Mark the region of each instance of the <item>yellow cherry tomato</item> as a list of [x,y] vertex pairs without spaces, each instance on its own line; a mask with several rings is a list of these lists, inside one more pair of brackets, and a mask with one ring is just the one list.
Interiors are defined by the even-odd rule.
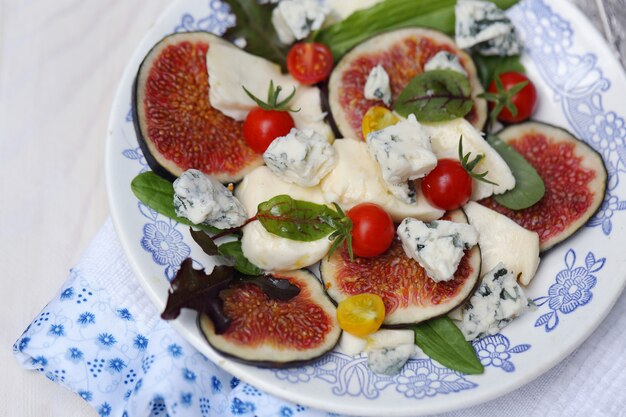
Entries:
[[340,327],[345,331],[355,336],[364,337],[378,330],[380,327],[385,317],[385,307],[382,298],[375,294],[366,293],[352,296],[340,302],[337,308],[337,317]]
[[365,139],[370,132],[376,131],[395,124],[400,120],[393,112],[386,108],[381,106],[374,106],[367,111],[363,118],[362,127],[363,138]]

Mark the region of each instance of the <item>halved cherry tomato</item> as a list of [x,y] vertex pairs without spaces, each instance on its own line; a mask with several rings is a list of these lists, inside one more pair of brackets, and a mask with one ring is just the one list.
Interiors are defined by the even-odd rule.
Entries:
[[386,127],[393,125],[399,122],[399,118],[391,111],[385,107],[379,106],[372,106],[365,114],[362,121],[362,129],[363,139],[366,139],[368,134],[371,132],[383,129]]
[[243,124],[243,133],[247,143],[253,150],[259,153],[263,153],[275,138],[287,135],[295,125],[292,117],[287,111],[267,110],[258,107],[250,111]]
[[[523,87],[518,93],[511,96],[510,100],[517,109],[517,112],[514,116],[509,109],[505,106],[497,116],[498,120],[507,123],[517,123],[529,119],[534,112],[537,102],[537,92],[535,87],[531,80],[523,74],[515,71],[500,73],[498,76],[502,83],[503,91],[499,91],[495,80],[489,85],[488,92],[495,94],[504,94],[514,86],[528,80],[528,84]],[[493,107],[492,102],[489,107]]]
[[330,75],[333,65],[333,57],[331,51],[326,45],[319,43],[296,43],[289,51],[287,57],[287,67],[290,74],[301,83],[307,85],[315,84],[324,80]]
[[372,257],[377,256],[385,252],[390,246],[395,235],[395,228],[392,220],[389,214],[380,206],[372,203],[360,203],[345,213],[351,220],[353,224],[351,232],[352,240],[352,248],[355,255],[361,257]]
[[438,159],[437,166],[422,179],[421,186],[424,196],[429,203],[434,206],[444,210],[453,210],[459,208],[469,200],[472,192],[472,179],[459,161],[452,159]]
[[385,317],[385,307],[382,298],[375,294],[366,293],[349,297],[338,304],[337,311],[337,317],[340,327],[345,331],[357,337],[364,337],[378,330],[380,327]]

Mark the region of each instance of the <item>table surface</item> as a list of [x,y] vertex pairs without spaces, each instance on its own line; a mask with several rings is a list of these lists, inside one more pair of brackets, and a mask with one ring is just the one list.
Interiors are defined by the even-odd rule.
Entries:
[[[40,310],[54,295],[92,237],[109,214],[105,189],[103,154],[107,119],[116,86],[135,47],[160,13],[173,0],[54,0],[0,0],[0,195],[4,197],[0,209],[0,255],[5,273],[0,283],[0,360],[3,370],[0,380],[0,416],[96,416],[95,412],[80,398],[36,373],[23,371],[11,355],[11,345]],[[575,0],[605,35],[623,61],[626,57],[626,5],[624,0]]]

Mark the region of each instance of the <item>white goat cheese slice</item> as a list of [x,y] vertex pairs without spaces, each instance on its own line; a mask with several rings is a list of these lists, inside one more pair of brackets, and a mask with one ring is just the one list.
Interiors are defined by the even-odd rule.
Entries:
[[415,350],[415,344],[403,344],[393,348],[385,348],[368,352],[367,366],[375,373],[390,376],[398,375],[408,360],[413,354]]
[[[320,261],[328,252],[332,243],[326,236],[318,240],[307,242],[296,241],[275,235],[267,231],[260,222],[256,221],[248,224],[242,229],[243,235],[241,240],[243,253],[253,264],[267,271],[287,271],[300,269]],[[265,166],[261,166],[249,173],[235,190],[235,194],[239,199],[246,210],[252,215],[257,213],[258,205],[278,195],[286,194],[297,200],[307,201],[318,204],[325,204],[324,197],[319,187],[304,187],[283,181],[275,175]]]
[[307,37],[311,32],[320,29],[329,11],[329,8],[321,2],[314,0],[282,0],[273,10],[271,19],[279,39],[283,44],[290,44],[297,40],[301,40]]
[[244,92],[243,85],[254,95],[263,100],[267,97],[269,86],[271,81],[283,90],[278,100],[285,98],[296,87],[296,93],[288,106],[301,111],[289,113],[298,129],[311,128],[331,140],[333,139],[332,129],[324,121],[326,113],[322,111],[320,90],[316,87],[300,85],[292,76],[282,74],[279,66],[263,58],[247,53],[236,46],[220,39],[211,42],[207,55],[207,69],[209,76],[209,99],[211,106],[226,115],[238,121],[243,121],[251,110],[258,105]]
[[455,8],[455,41],[460,48],[467,48],[474,47],[476,51],[484,55],[518,55],[521,51],[521,43],[518,38],[511,20],[493,2],[474,0],[459,0]]
[[285,136],[277,138],[271,143],[263,155],[263,159],[270,170],[278,177],[284,181],[306,187],[318,185],[321,180],[334,166],[336,162],[336,152],[330,143],[322,136],[311,129],[298,130],[294,128]]
[[327,19],[326,24],[332,23],[343,20],[355,12],[364,9],[371,7],[379,3],[384,0],[325,0],[330,9],[330,13]]
[[441,220],[427,223],[411,218],[407,218],[402,221],[397,230],[406,254],[418,262],[426,271],[429,277],[436,282],[452,280],[465,251],[478,243],[478,233],[472,225]]
[[173,183],[174,191],[174,204],[177,216],[186,218],[195,224],[205,223],[220,229],[226,229],[241,226],[248,218],[246,211],[242,205],[232,194],[229,190],[216,180],[198,170],[192,169],[186,171]]
[[490,334],[497,333],[515,318],[525,311],[529,306],[529,302],[522,288],[518,283],[513,272],[505,268],[504,264],[500,263],[483,277],[479,287],[462,309],[462,320],[459,325],[467,341]]
[[380,64],[372,68],[366,81],[364,88],[364,97],[369,100],[381,100],[388,106],[391,104],[391,93],[389,76],[382,65]]
[[451,70],[456,71],[462,74],[468,76],[466,71],[461,64],[459,58],[455,55],[447,51],[438,51],[432,58],[428,60],[424,66],[424,71],[441,70]]
[[390,215],[395,222],[399,222],[408,217],[414,217],[426,221],[439,219],[445,212],[430,205],[424,197],[419,186],[415,186],[416,192],[415,203],[409,204],[396,198],[390,192],[377,163],[369,153],[367,144],[361,140],[351,139],[339,139],[334,142],[333,146],[337,153],[337,163],[335,168],[319,183],[327,203],[337,202],[343,209],[348,210],[361,202],[370,202],[382,206]]

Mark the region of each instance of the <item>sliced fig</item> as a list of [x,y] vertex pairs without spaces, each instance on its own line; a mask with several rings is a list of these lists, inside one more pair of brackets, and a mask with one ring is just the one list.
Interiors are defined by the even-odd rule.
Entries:
[[223,303],[224,314],[232,321],[224,333],[217,335],[213,322],[205,315],[201,315],[199,319],[200,327],[211,346],[225,355],[240,361],[260,366],[277,367],[296,366],[319,357],[333,349],[339,339],[341,332],[336,316],[336,308],[326,295],[319,280],[308,271],[302,270],[273,274],[274,278],[285,279],[300,289],[299,294],[287,301],[271,299],[257,286],[250,284],[241,285],[221,291],[219,296]]
[[329,85],[329,104],[335,124],[342,135],[347,138],[362,138],[361,127],[363,116],[371,107],[385,105],[380,101],[367,100],[364,96],[364,86],[372,68],[379,64],[384,67],[389,76],[393,101],[395,100],[412,78],[421,73],[427,61],[438,52],[445,50],[458,56],[461,64],[468,74],[474,98],[474,107],[466,117],[478,130],[482,130],[487,117],[487,106],[485,100],[475,97],[484,91],[477,75],[476,68],[470,56],[457,47],[452,39],[440,32],[423,28],[408,28],[385,33],[374,37],[356,47],[342,58],[331,74]]
[[[328,293],[337,303],[350,296],[362,293],[373,293],[379,295],[385,304],[386,315],[383,325],[401,326],[416,323],[445,314],[459,305],[471,294],[479,279],[481,260],[480,250],[477,245],[465,252],[453,279],[449,281],[436,282],[429,278],[423,268],[414,260],[406,255],[400,241],[396,239],[388,251],[380,256],[372,258],[355,258],[352,262],[346,249],[337,250],[327,259],[321,261],[321,275]],[[446,215],[443,219],[467,223],[467,217],[460,209]]]
[[535,169],[544,181],[545,187],[544,197],[537,203],[526,209],[515,211],[500,205],[492,198],[481,200],[482,204],[510,218],[526,229],[536,232],[539,236],[541,252],[547,250],[570,236],[578,230],[590,219],[600,206],[603,200],[607,181],[607,171],[601,156],[589,146],[564,129],[538,122],[527,122],[502,129],[497,135],[521,154]]
[[192,32],[169,35],[155,45],[140,65],[133,89],[132,106],[134,123],[139,144],[149,165],[154,172],[171,181],[188,169],[194,168],[213,176],[221,182],[236,182],[252,169],[262,164],[262,157],[248,146],[242,134],[242,123],[232,119],[211,107],[209,100],[209,87],[206,63],[206,54],[212,42],[220,39],[207,32]]

